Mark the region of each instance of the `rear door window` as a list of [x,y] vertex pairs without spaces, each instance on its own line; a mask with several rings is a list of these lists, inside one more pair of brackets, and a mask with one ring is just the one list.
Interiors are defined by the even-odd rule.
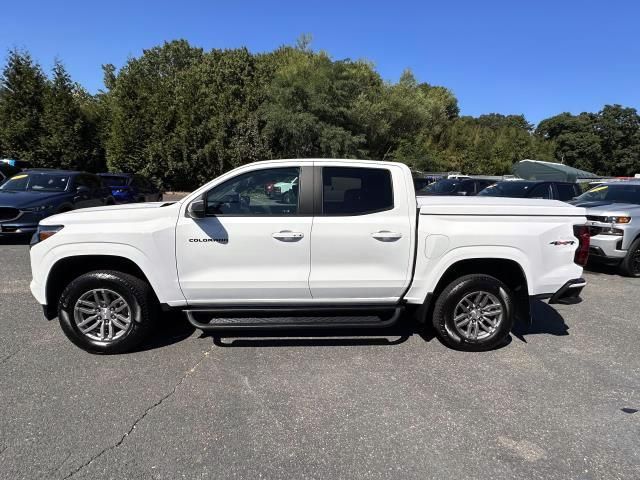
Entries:
[[558,199],[562,201],[567,201],[573,198],[578,195],[577,188],[576,190],[577,185],[572,184],[568,184],[558,183],[556,186],[558,193]]
[[472,180],[468,180],[470,181],[463,181],[460,187],[459,192],[463,192],[467,195],[473,195],[476,193],[475,186],[476,182]]
[[528,198],[546,199],[551,199],[550,184],[544,183],[534,187],[529,193]]
[[384,168],[322,167],[322,174],[323,189],[322,194],[322,215],[363,215],[393,209],[394,205],[391,172]]

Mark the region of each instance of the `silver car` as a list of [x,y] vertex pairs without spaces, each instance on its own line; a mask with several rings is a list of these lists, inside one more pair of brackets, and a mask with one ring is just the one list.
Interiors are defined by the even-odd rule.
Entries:
[[619,181],[601,184],[581,195],[569,203],[578,206],[587,208],[587,219],[591,235],[590,258],[603,261],[608,264],[619,266],[621,273],[628,276],[640,277],[640,181]]

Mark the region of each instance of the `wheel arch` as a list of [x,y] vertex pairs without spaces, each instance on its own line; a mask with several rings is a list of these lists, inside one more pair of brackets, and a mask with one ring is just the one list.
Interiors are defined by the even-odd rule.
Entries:
[[427,295],[428,302],[426,315],[432,310],[433,304],[443,290],[455,279],[470,274],[485,274],[496,278],[505,284],[513,293],[516,306],[516,316],[530,323],[529,286],[525,270],[520,263],[513,259],[497,257],[493,258],[474,258],[458,260],[447,268],[436,284],[433,292]]
[[60,259],[54,263],[50,270],[48,275],[45,289],[47,301],[45,315],[48,319],[56,318],[59,299],[62,292],[71,281],[79,276],[92,271],[99,270],[114,270],[130,274],[151,285],[150,280],[140,267],[132,260],[126,257],[116,255],[88,254],[86,255],[68,256]]

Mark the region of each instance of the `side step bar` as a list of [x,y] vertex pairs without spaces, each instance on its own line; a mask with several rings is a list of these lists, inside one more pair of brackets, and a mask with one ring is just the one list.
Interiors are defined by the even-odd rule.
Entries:
[[[196,328],[206,331],[241,330],[263,330],[347,328],[382,328],[394,325],[400,318],[404,311],[404,306],[386,307],[375,306],[339,307],[294,307],[276,308],[272,307],[250,308],[200,308],[184,310],[189,322]],[[208,317],[210,321],[202,321],[198,317]],[[382,320],[379,315],[389,316]]]

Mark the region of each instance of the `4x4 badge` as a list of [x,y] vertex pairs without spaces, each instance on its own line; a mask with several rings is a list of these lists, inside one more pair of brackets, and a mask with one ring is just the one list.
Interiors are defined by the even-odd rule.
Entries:
[[565,245],[571,245],[575,244],[575,241],[573,240],[567,240],[563,241],[553,241],[549,243],[552,245],[558,246]]

